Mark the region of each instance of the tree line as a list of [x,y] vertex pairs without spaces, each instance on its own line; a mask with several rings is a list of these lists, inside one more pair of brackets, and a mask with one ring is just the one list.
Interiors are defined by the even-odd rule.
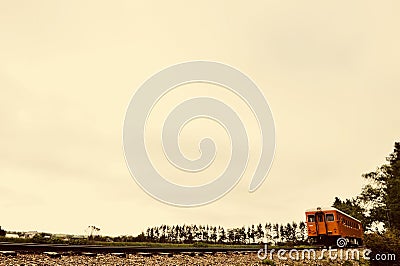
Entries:
[[[150,227],[140,235],[136,237],[143,241],[165,243],[193,243],[197,242],[210,243],[239,244],[248,244],[264,242],[276,245],[283,243],[283,242],[297,244],[306,242],[307,234],[306,224],[302,221],[298,223],[294,222],[284,225],[276,223],[269,223],[239,227],[226,229],[227,228],[221,226],[201,225],[173,225],[175,226],[163,225],[154,227]],[[121,239],[113,239],[118,240],[123,241],[122,236]]]

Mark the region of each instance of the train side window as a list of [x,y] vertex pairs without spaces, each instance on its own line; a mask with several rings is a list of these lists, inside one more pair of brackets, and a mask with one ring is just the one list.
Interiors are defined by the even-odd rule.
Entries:
[[313,215],[308,215],[308,222],[315,222],[315,216]]
[[326,214],[326,220],[327,222],[334,221],[334,215],[332,214]]

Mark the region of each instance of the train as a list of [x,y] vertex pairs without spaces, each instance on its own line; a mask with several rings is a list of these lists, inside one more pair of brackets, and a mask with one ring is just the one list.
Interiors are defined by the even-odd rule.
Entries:
[[333,207],[323,208],[319,207],[314,209],[309,209],[305,211],[307,228],[308,234],[308,238],[311,244],[321,244],[329,246],[333,245],[337,245],[338,239],[345,242],[345,246],[361,246],[363,242],[363,236],[364,236],[362,223],[355,218]]

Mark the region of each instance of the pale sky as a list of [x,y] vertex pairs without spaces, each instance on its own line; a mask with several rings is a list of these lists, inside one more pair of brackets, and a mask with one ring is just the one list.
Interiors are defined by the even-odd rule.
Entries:
[[[400,135],[399,101],[400,97],[400,3],[396,1],[252,1],[202,1],[189,4],[185,1],[136,2],[132,1],[3,1],[0,6],[0,226],[7,230],[34,230],[57,233],[83,234],[86,227],[93,224],[101,228],[102,235],[136,234],[150,226],[165,224],[208,224],[232,227],[267,221],[283,223],[302,220],[305,209],[330,205],[335,197],[351,197],[360,192],[363,182],[361,174],[375,170],[392,150]],[[277,137],[275,159],[267,179],[255,193],[248,193],[248,187],[256,165],[260,147],[257,125],[246,106],[232,94],[212,85],[198,85],[196,93],[187,93],[183,86],[166,96],[157,108],[161,111],[150,117],[153,127],[148,128],[147,142],[157,168],[175,182],[183,184],[201,184],[223,170],[229,158],[229,139],[223,129],[208,121],[198,121],[184,129],[180,141],[184,154],[190,158],[198,156],[197,140],[212,133],[219,148],[214,167],[190,179],[171,167],[162,155],[160,135],[161,122],[168,109],[185,99],[199,95],[212,95],[232,104],[247,125],[251,145],[249,167],[239,184],[222,199],[204,206],[193,208],[174,207],[157,201],[141,190],[130,175],[124,159],[122,144],[122,129],[126,108],[136,89],[150,76],[171,65],[192,60],[211,60],[231,65],[249,76],[264,93],[274,116]]]

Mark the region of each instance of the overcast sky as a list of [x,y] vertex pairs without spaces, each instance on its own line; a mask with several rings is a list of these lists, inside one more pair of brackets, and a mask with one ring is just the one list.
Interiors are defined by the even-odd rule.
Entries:
[[[400,28],[400,3],[396,1],[252,1],[202,1],[190,4],[185,1],[163,1],[147,3],[128,1],[99,2],[93,1],[3,1],[0,6],[0,226],[7,230],[35,230],[49,232],[83,234],[86,227],[93,224],[101,228],[103,235],[137,234],[148,226],[167,224],[210,224],[230,227],[268,221],[283,223],[303,220],[304,209],[331,205],[335,196],[351,197],[360,192],[363,183],[362,174],[376,169],[393,149],[394,142],[400,140]],[[180,141],[183,151],[190,159],[198,156],[197,140],[212,134],[219,148],[215,165],[205,173],[189,178],[171,167],[162,155],[160,129],[164,114],[182,100],[200,95],[213,95],[232,105],[247,124],[251,145],[249,167],[239,184],[223,198],[206,206],[191,208],[173,207],[157,201],[141,190],[132,178],[125,163],[122,145],[122,129],[126,108],[136,89],[150,76],[171,65],[192,60],[209,60],[229,64],[249,76],[264,93],[273,112],[276,129],[276,150],[274,163],[266,180],[256,192],[248,194],[248,187],[257,162],[260,146],[257,126],[248,109],[242,102],[224,89],[210,85],[190,85],[197,88],[189,93],[184,85],[164,97],[152,119],[146,138],[154,164],[171,180],[178,183],[202,183],[223,170],[229,158],[229,139],[223,129],[211,121],[195,121],[184,129]]]

